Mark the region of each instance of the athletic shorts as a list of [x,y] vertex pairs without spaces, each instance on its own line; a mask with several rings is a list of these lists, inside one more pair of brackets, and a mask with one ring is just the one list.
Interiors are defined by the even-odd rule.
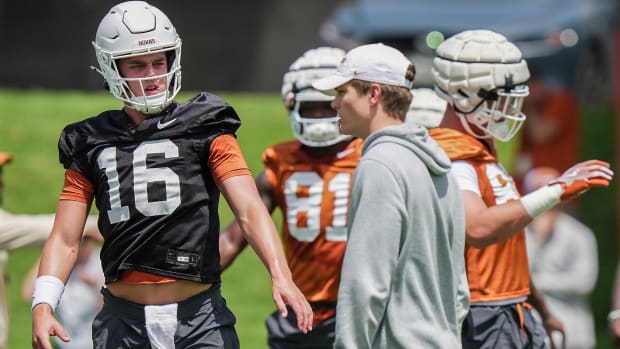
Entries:
[[536,349],[547,348],[545,341],[546,333],[543,327],[534,317],[528,305],[520,303],[501,306],[486,306],[472,305],[462,327],[462,349],[489,349],[493,348],[512,349]]
[[103,307],[93,321],[93,341],[95,349],[144,348],[166,349],[173,348],[179,349],[188,348],[196,349],[213,348],[238,349],[240,346],[236,331],[234,327],[236,320],[233,314],[227,307],[224,299],[221,295],[219,285],[214,285],[208,290],[181,302],[163,305],[143,305],[124,300],[114,296],[104,287],[101,292],[104,297]]
[[271,314],[265,321],[268,333],[268,344],[271,349],[332,349],[335,337],[335,316],[314,325],[312,330],[305,334],[298,329],[296,316],[292,309],[288,306],[288,314],[287,318],[281,317],[278,311]]

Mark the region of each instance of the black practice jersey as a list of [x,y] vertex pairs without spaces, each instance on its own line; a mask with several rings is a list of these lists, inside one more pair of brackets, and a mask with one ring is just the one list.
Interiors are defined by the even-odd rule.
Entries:
[[65,168],[78,171],[93,183],[95,190],[95,200],[99,213],[99,228],[104,237],[101,258],[107,284],[117,280],[121,271],[132,270],[207,283],[220,282],[219,249],[219,228],[218,205],[219,193],[208,167],[210,142],[223,133],[234,134],[240,125],[240,120],[233,108],[217,96],[207,93],[201,93],[190,101],[180,104],[174,104],[158,115],[148,118],[136,129],[124,111],[107,111],[99,115],[65,127],[59,139],[59,158]]

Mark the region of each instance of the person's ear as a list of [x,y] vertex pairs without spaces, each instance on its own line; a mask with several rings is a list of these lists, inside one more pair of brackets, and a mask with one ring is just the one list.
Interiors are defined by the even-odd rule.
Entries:
[[371,83],[369,91],[369,96],[371,103],[375,104],[379,103],[380,98],[382,94],[382,90],[380,84],[376,83]]

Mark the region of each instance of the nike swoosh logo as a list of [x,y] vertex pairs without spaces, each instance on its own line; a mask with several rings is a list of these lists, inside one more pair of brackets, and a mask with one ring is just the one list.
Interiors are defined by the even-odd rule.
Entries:
[[162,123],[160,119],[157,124],[157,128],[160,129],[160,130],[165,128],[171,124],[176,121],[176,118],[173,119],[167,122]]
[[348,149],[338,152],[336,155],[337,158],[342,158],[351,153],[355,151],[355,149],[351,149],[353,148],[349,149]]

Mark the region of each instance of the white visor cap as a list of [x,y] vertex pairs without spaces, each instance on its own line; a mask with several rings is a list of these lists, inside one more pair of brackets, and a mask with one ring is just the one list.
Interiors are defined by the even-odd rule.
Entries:
[[318,80],[311,84],[314,88],[328,95],[335,95],[334,89],[354,79],[377,83],[404,87],[410,89],[412,85],[412,81],[406,79],[406,75],[409,65],[413,64],[400,52],[395,48],[379,43],[359,46],[349,51],[341,61],[337,67],[336,73]]

